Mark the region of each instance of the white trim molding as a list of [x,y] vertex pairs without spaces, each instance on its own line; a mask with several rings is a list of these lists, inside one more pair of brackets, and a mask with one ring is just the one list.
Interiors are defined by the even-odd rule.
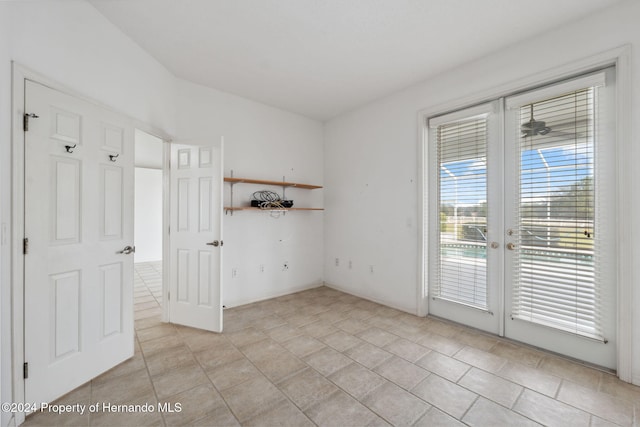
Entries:
[[[11,264],[12,326],[12,403],[24,403],[25,395],[25,382],[23,378],[24,348],[24,256],[22,247],[24,236],[24,138],[23,124],[25,97],[25,81],[30,77],[34,77],[28,71],[14,63],[12,69],[12,172],[11,227],[12,231]],[[17,411],[14,415],[15,424],[19,425],[24,422],[26,413]]]

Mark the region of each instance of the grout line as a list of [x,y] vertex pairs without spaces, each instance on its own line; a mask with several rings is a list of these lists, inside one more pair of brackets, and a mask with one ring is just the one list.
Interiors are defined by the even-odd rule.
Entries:
[[[365,407],[374,414],[384,420],[387,419],[365,404],[363,400],[388,382],[409,393],[428,405],[450,416],[452,415],[440,408],[432,404],[413,393],[413,391],[422,381],[420,382],[410,390],[408,390],[386,377],[381,375],[374,370],[391,359],[388,358],[370,368],[361,364],[346,353],[361,345],[367,344],[373,346],[377,349],[390,353],[401,360],[405,360],[415,366],[425,370],[428,374],[423,381],[433,375],[441,378],[475,394],[477,396],[465,411],[460,418],[453,417],[459,421],[466,416],[469,411],[478,401],[481,397],[491,402],[499,405],[514,414],[529,418],[513,410],[522,398],[526,390],[531,390],[536,393],[539,393],[500,374],[501,369],[508,363],[512,363],[517,366],[521,366],[519,362],[511,358],[506,358],[470,344],[463,340],[456,338],[461,333],[459,332],[450,338],[433,331],[430,332],[446,339],[460,343],[463,346],[451,355],[442,353],[423,344],[418,343],[417,340],[407,338],[397,333],[402,330],[402,324],[419,327],[416,323],[409,322],[409,317],[405,323],[401,315],[395,316],[401,324],[397,324],[392,322],[382,327],[380,322],[371,323],[370,319],[375,319],[379,315],[374,314],[363,321],[359,318],[347,317],[336,321],[326,320],[318,320],[311,323],[306,323],[298,327],[294,327],[284,319],[288,316],[299,316],[304,315],[304,310],[296,310],[288,312],[282,315],[274,309],[280,306],[278,304],[265,306],[261,302],[257,302],[248,307],[245,306],[246,312],[236,311],[239,315],[238,320],[242,319],[242,312],[252,317],[256,314],[260,314],[245,325],[243,322],[243,327],[235,332],[241,332],[251,327],[259,331],[266,336],[266,338],[304,364],[305,368],[287,375],[279,379],[277,383],[272,380],[249,359],[243,351],[228,338],[228,332],[226,336],[229,344],[241,354],[245,361],[249,363],[272,385],[292,404],[302,412],[305,417],[309,418],[305,412],[297,405],[293,401],[278,385],[308,369],[316,373],[329,383],[335,386],[336,390],[330,393],[322,399],[315,402],[307,408],[307,410],[331,398],[338,390],[344,393]],[[327,348],[333,350],[350,359],[351,363],[355,364],[377,376],[384,379],[379,385],[369,390],[359,399],[352,395],[337,384],[332,380],[307,363],[305,359],[314,354],[322,349],[316,351],[301,357],[292,352],[285,347],[286,342],[301,337],[307,337],[316,340],[324,345],[323,349]],[[495,372],[487,371],[483,368],[474,365],[470,365],[457,381],[451,381],[434,372],[430,371],[417,363],[423,357],[433,351],[437,354],[441,354],[449,359],[458,361],[462,363],[466,363],[455,358],[460,352],[467,348],[472,348],[503,359],[505,360],[500,369]],[[473,367],[503,380],[521,387],[521,389],[510,408],[507,407],[485,396],[459,384],[460,380],[468,374]],[[266,316],[273,316],[274,314],[281,318],[285,323],[275,327],[287,326],[295,330],[301,334],[287,339],[282,342],[274,340],[267,332],[269,329],[261,329],[254,325]],[[388,350],[384,347],[399,341],[397,340],[402,340],[425,349],[428,352],[416,361],[411,361]],[[537,360],[536,366],[526,365],[528,369],[531,369],[541,376],[551,376],[560,379],[552,398],[546,395],[541,393],[542,395],[555,401],[575,408],[573,405],[560,401],[558,397],[566,382],[571,382],[571,379],[565,378],[544,370],[540,368],[548,357],[555,356],[550,354],[543,354],[543,356]],[[360,343],[342,351],[338,350],[322,340],[329,335],[340,332],[361,341]],[[208,382],[204,382],[211,385],[221,398],[227,409],[235,418],[239,422],[238,416],[234,413],[221,392],[214,384],[210,376],[206,374],[206,370],[198,358],[195,357],[195,352],[186,343],[186,338],[178,328],[175,328],[175,332],[194,359],[197,364],[207,376]],[[374,329],[394,336],[394,341],[383,346],[379,346],[361,338],[358,336]],[[317,337],[310,335],[302,329],[321,321],[332,327],[336,328],[336,331]],[[369,325],[367,329],[353,333],[341,329],[337,324],[344,321],[354,321]],[[147,358],[142,350],[142,346],[138,334],[138,330],[134,329],[136,343],[140,350],[147,374],[152,386],[155,398],[159,402],[157,391],[152,379],[147,362]],[[594,392],[627,402],[626,400],[612,394],[602,391],[604,386],[604,373],[598,377],[598,383]],[[363,310],[375,311],[375,307],[364,307],[358,304],[358,300],[349,299],[348,305]],[[637,422],[639,414],[637,404],[632,404],[631,422]],[[595,419],[599,416],[583,409],[576,408],[590,415],[590,424],[593,424]],[[297,300],[293,298],[279,300],[286,304],[291,305],[295,305]],[[94,383],[92,379],[90,383],[90,402],[93,402],[94,390]],[[319,288],[315,288],[310,291],[303,291],[297,294],[301,296],[310,295],[314,295],[305,292],[314,292]],[[252,417],[258,417],[263,413],[272,409],[272,407],[260,412]],[[251,380],[250,378],[240,383],[235,384],[225,389],[237,386]],[[308,301],[313,298],[306,297],[304,300],[304,307],[308,306]],[[335,301],[343,301],[342,296],[336,294]],[[211,412],[209,412],[194,422],[211,415]],[[140,281],[149,289],[144,279],[141,276]],[[332,373],[333,375],[351,365],[347,365],[339,370]],[[164,424],[168,424],[162,413],[161,418]],[[497,341],[490,349],[494,348],[501,341]],[[428,331],[428,321],[425,324],[425,331]],[[89,426],[92,422],[91,413],[89,416]],[[463,329],[474,333],[474,330],[467,329]],[[331,309],[320,313],[329,313]],[[358,310],[358,317],[363,314]],[[519,348],[529,348],[525,346],[519,346]],[[348,310],[339,312],[345,314]],[[316,312],[312,317],[319,315]],[[582,364],[576,363],[576,365],[585,366]],[[565,375],[571,374],[569,370]],[[171,398],[169,395],[165,400]],[[519,345],[513,342],[512,345]],[[226,312],[230,314],[234,312]]]

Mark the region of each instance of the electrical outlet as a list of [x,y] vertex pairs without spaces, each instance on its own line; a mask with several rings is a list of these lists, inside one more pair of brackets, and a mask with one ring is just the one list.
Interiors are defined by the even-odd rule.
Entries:
[[338,267],[339,265],[339,258],[336,257],[335,260],[335,266]]
[[260,273],[264,273],[264,264],[261,264],[259,267],[259,271]]
[[372,273],[373,275],[374,271],[374,266],[372,265],[368,266],[370,267],[370,273]]
[[287,271],[289,268],[289,264],[286,260],[283,264],[283,271]]
[[353,260],[349,260],[348,263],[348,268],[351,269],[352,269],[353,266],[352,261]]
[[236,278],[238,274],[238,270],[237,268],[233,268],[232,271],[232,278]]

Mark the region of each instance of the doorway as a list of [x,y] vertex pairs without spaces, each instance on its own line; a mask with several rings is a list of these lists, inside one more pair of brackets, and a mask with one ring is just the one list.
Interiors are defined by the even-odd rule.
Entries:
[[[135,120],[111,110],[22,68],[14,66],[13,103],[15,112],[12,144],[13,218],[12,269],[16,275],[13,290],[13,383],[15,403],[49,402],[134,355],[134,328],[134,148]],[[193,212],[201,219],[199,229],[203,232],[206,217],[213,236],[204,235],[196,255],[201,261],[189,269],[186,282],[175,274],[172,285],[184,290],[183,283],[199,285],[197,292],[190,293],[201,298],[177,302],[203,306],[205,291],[211,296],[208,301],[210,316],[199,316],[197,327],[221,331],[222,323],[221,287],[219,269],[222,248],[210,248],[206,243],[221,238],[222,186],[222,143],[208,139],[186,157],[195,160],[192,166],[200,171],[191,187],[199,190],[200,197],[188,197],[189,203],[180,205],[182,210]],[[21,423],[32,406],[24,405],[25,410],[16,414],[16,423]],[[175,167],[187,169],[191,162],[178,162],[174,152]],[[169,169],[168,144],[159,144],[166,148],[164,171]],[[168,263],[171,256],[166,243],[162,259]],[[162,320],[185,324],[178,315]],[[169,212],[168,190],[161,211]],[[168,236],[169,217],[167,213],[163,227]],[[165,173],[163,188],[169,189],[169,176]],[[173,213],[178,213],[178,201],[174,200]]]
[[162,315],[164,287],[163,278],[163,222],[164,218],[163,197],[164,184],[163,171],[163,161],[164,141],[160,138],[136,128],[134,137],[135,151],[134,241],[136,250],[134,256],[134,307],[136,320]]
[[609,68],[429,119],[429,225],[427,240],[429,244],[429,313],[608,368],[616,369],[616,263],[615,96],[615,68]]

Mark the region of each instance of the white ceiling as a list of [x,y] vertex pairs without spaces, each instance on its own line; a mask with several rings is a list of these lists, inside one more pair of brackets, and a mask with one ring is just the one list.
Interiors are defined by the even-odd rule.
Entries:
[[186,80],[228,92],[320,120],[325,120],[426,79],[441,72],[610,6],[620,0],[178,0],[88,0],[106,17],[177,76]]

